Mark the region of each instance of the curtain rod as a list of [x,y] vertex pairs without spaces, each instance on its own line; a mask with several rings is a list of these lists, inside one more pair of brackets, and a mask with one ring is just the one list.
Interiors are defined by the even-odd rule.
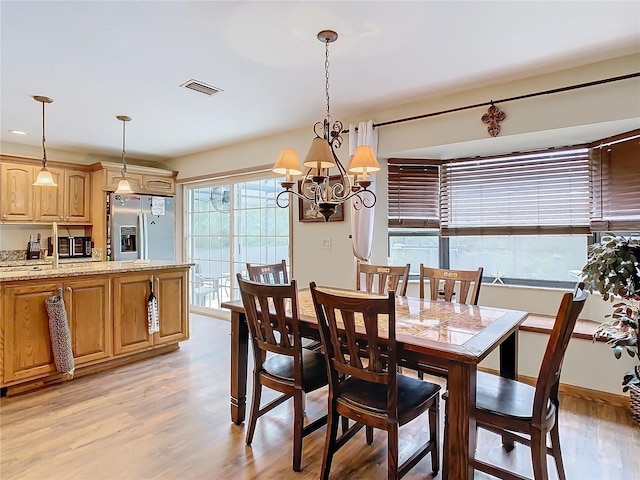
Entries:
[[[579,84],[538,92],[485,102],[430,113],[372,124],[374,128],[421,119],[437,116],[444,114],[456,112],[496,104],[540,96],[568,91],[588,87],[629,79],[633,78],[640,77],[640,72],[636,72],[630,74]],[[349,129],[345,129],[341,133],[349,133]]]

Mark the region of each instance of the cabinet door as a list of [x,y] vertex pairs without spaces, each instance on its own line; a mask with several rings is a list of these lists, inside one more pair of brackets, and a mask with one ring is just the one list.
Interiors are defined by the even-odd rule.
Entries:
[[175,188],[174,179],[171,177],[148,175],[142,175],[142,188],[145,193],[152,194],[171,195],[175,193]]
[[73,170],[65,170],[65,202],[64,209],[65,221],[76,223],[89,223],[91,219],[91,177],[89,172]]
[[189,335],[188,328],[187,293],[187,275],[186,271],[157,272],[154,276],[155,280],[154,284],[155,294],[158,300],[159,322],[160,330],[156,335],[156,344],[164,344],[175,343],[187,339]]
[[110,357],[112,350],[111,332],[112,322],[110,298],[110,282],[109,278],[94,277],[67,281],[64,284],[64,297],[72,339],[72,347],[76,365]]
[[29,166],[16,164],[4,163],[0,165],[0,185],[2,186],[0,196],[0,213],[2,221],[30,221],[35,218],[33,192],[34,166]]
[[34,187],[30,185],[29,188],[33,190],[35,202],[35,220],[46,222],[64,222],[64,206],[65,188],[64,181],[65,179],[64,170],[56,168],[48,168],[48,169],[51,173],[54,180],[58,186],[54,187]]
[[150,348],[153,342],[153,337],[148,333],[147,312],[147,303],[149,292],[149,281],[151,276],[147,274],[127,274],[114,278],[113,307],[114,329],[114,354],[118,355],[140,351]]
[[28,285],[10,285],[3,288],[3,297],[4,349],[4,383],[44,376],[56,371],[51,346],[48,317],[45,306],[45,299],[57,294],[60,284],[48,282]]

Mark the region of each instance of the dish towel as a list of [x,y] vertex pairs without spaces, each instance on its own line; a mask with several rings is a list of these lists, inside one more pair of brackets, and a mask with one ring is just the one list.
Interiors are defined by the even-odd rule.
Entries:
[[160,331],[159,324],[159,316],[157,298],[153,291],[153,280],[149,280],[150,288],[150,293],[148,299],[148,333],[152,334]]
[[75,367],[75,362],[73,356],[70,330],[69,329],[64,301],[62,294],[62,289],[58,289],[58,294],[45,300],[45,305],[49,320],[49,329],[54,361],[57,371],[62,373],[65,378],[69,380],[73,378]]

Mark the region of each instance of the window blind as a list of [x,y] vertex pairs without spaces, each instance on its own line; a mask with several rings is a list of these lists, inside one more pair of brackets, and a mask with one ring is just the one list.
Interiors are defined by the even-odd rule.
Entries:
[[589,233],[590,208],[590,177],[588,149],[576,147],[479,159],[465,159],[448,162],[441,167],[441,185],[440,208],[441,232],[443,236],[474,235],[560,234]]
[[635,130],[603,141],[591,151],[592,167],[593,202],[591,216],[591,230],[596,231],[640,231],[640,130]]
[[428,164],[428,160],[413,161],[405,159],[388,159],[388,227],[419,228],[439,228],[439,212],[438,202],[439,194],[439,166]]

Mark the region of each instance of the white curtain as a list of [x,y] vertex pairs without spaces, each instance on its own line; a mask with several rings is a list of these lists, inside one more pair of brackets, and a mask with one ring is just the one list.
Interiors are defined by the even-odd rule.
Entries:
[[[362,208],[357,210],[352,205],[351,216],[351,225],[353,253],[356,261],[367,263],[369,262],[371,255],[373,237],[374,217],[374,213],[375,207],[369,208]],[[373,127],[373,121],[360,122],[356,130],[356,126],[351,123],[349,131],[349,151],[350,157],[355,154],[356,146],[369,145],[377,158],[378,136]],[[372,185],[368,188],[375,193],[375,181],[376,173],[371,173],[370,178]]]

